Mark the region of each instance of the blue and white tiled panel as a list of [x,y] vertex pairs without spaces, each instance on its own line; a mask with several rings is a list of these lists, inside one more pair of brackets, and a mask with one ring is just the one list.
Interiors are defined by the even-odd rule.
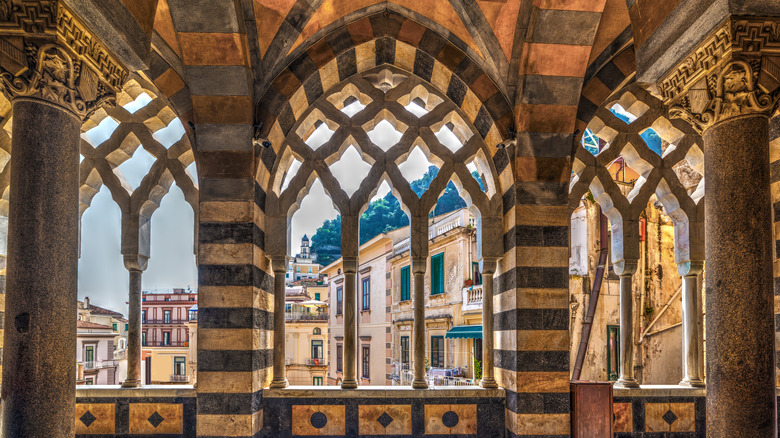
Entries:
[[503,398],[465,399],[438,398],[415,399],[332,399],[322,400],[322,405],[313,399],[265,399],[264,411],[265,424],[264,437],[304,438],[309,437],[356,437],[369,438],[389,436],[397,437],[456,438],[488,438],[503,436],[504,426],[504,402]]
[[613,403],[615,438],[654,438],[658,437],[669,438],[704,438],[706,423],[706,406],[705,397],[615,397]]
[[196,438],[196,397],[145,398],[77,398],[75,420],[77,438],[113,438],[137,436],[152,436],[160,438]]

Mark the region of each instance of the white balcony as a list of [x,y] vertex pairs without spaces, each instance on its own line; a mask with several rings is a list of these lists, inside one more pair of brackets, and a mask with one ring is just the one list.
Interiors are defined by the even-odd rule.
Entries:
[[472,285],[474,286],[464,287],[462,291],[463,300],[462,305],[462,311],[477,310],[482,309],[483,295],[483,285]]

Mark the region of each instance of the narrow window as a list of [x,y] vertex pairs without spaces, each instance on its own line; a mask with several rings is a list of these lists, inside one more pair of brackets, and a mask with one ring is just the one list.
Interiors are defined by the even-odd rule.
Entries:
[[311,274],[312,272],[312,267],[309,267],[308,269],[308,273]]
[[85,356],[84,361],[86,362],[86,366],[84,366],[88,369],[94,368],[94,362],[95,360],[94,355],[94,351],[95,347],[93,346],[85,346]]
[[[322,360],[323,356],[323,340],[311,340],[311,358],[316,361]],[[318,361],[315,365],[319,365]]]
[[316,386],[323,386],[323,377],[319,377],[315,376],[314,378],[313,376],[313,385]]
[[117,323],[113,323],[112,326],[114,332],[118,331],[118,325]]
[[401,342],[401,357],[402,369],[407,369],[410,362],[409,340],[409,336],[403,336],[400,338]]
[[362,310],[370,310],[370,278],[364,278],[362,281],[362,294],[363,298],[362,305]]
[[362,377],[370,380],[370,347],[365,344],[362,348]]
[[342,372],[343,370],[342,365],[343,367],[343,347],[341,344],[337,344],[336,349],[336,361],[337,359],[336,367],[336,371],[338,372]]
[[410,301],[410,266],[406,266],[401,269],[401,301]]
[[146,310],[142,310],[142,322],[144,325],[147,321],[146,314]]
[[340,286],[336,289],[337,301],[336,314],[340,316],[343,312],[343,288]]
[[607,325],[607,368],[608,380],[614,381],[618,379],[618,374],[620,359],[620,346],[619,342],[620,334],[620,328],[616,325]]
[[141,335],[141,340],[142,346],[146,346],[146,331],[143,331]]
[[185,376],[186,374],[186,368],[185,363],[186,357],[177,356],[175,357],[174,358],[174,375],[177,376]]
[[431,366],[435,368],[440,368],[444,367],[444,336],[431,336]]
[[125,326],[125,331],[128,331],[129,329],[129,323],[126,323]]
[[321,297],[320,293],[316,293],[314,294],[315,296],[315,300],[319,301],[320,299],[320,295]]
[[165,331],[167,332],[163,332],[163,346],[170,346],[171,339],[171,335],[170,331]]
[[472,263],[473,279],[473,284],[476,285],[481,285],[482,283],[482,275],[481,275],[478,262],[474,262]]
[[431,257],[431,295],[435,295],[439,294],[444,293],[444,253],[440,253]]
[[169,324],[171,323],[171,311],[169,310],[165,310],[164,313],[164,323]]

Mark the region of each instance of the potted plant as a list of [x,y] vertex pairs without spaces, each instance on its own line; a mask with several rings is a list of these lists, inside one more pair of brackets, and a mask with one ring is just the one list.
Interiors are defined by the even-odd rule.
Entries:
[[464,287],[471,287],[473,285],[473,281],[472,278],[469,278],[464,281]]

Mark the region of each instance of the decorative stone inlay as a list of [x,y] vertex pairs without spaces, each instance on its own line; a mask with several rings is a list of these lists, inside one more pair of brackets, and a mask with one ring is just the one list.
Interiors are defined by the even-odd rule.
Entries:
[[90,411],[88,411],[82,415],[79,419],[83,424],[87,427],[91,426],[97,419]]
[[678,417],[670,410],[669,410],[661,417],[670,425],[671,425],[676,421]]
[[324,413],[320,412],[316,412],[311,415],[310,421],[312,426],[318,429],[324,428],[327,424],[327,417]]
[[156,428],[164,421],[164,418],[156,411],[146,420]]
[[393,418],[385,412],[376,420],[386,429],[388,425],[393,422]]
[[456,426],[459,422],[459,418],[458,414],[452,411],[447,411],[449,412],[444,413],[442,417],[442,423],[447,427],[451,428]]
[[771,114],[780,99],[780,19],[734,17],[726,21],[673,69],[658,82],[657,87],[664,102],[669,108],[670,117],[684,119],[701,132],[720,121],[744,114]]

